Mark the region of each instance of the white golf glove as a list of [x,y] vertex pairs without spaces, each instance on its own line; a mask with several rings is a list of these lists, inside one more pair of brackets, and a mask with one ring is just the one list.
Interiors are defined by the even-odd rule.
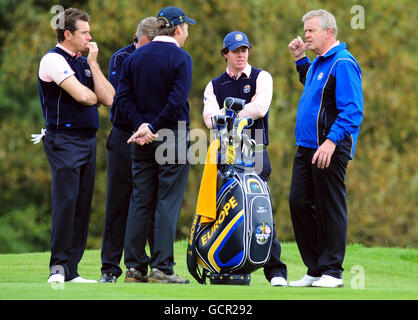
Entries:
[[37,144],[40,143],[43,137],[44,136],[45,136],[46,129],[42,128],[40,134],[33,134],[31,135],[32,139],[31,140],[33,144]]

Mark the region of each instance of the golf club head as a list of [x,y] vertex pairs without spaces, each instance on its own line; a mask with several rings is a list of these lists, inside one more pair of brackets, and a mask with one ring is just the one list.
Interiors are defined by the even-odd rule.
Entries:
[[265,147],[263,144],[255,144],[254,147],[254,152],[257,153],[262,153],[264,151]]
[[246,127],[251,127],[254,123],[254,119],[250,117],[247,117],[247,123]]
[[237,118],[234,123],[234,127],[236,134],[241,135],[244,129],[245,129],[253,125],[254,124],[254,120],[250,117],[245,117],[247,118]]
[[215,123],[220,126],[222,126],[226,124],[227,124],[229,116],[225,115],[215,115],[214,118]]
[[244,134],[242,134],[242,154],[246,157],[250,157],[252,152],[252,147],[250,139],[248,135]]
[[242,143],[247,145],[250,146],[250,139],[248,135],[246,134],[242,134]]
[[246,101],[242,99],[230,97],[227,97],[224,101],[224,107],[227,109],[231,110],[235,113],[237,113],[244,109],[245,103]]

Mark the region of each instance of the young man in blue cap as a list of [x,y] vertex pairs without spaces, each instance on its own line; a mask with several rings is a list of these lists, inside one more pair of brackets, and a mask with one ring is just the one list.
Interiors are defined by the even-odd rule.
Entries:
[[[228,97],[234,97],[246,100],[245,108],[239,114],[240,117],[251,117],[255,120],[253,125],[250,129],[252,138],[258,139],[257,143],[263,143],[266,147],[269,143],[268,120],[268,114],[273,92],[273,83],[271,75],[266,71],[255,68],[248,64],[248,59],[250,51],[252,48],[245,33],[237,31],[233,31],[224,38],[221,54],[226,60],[227,64],[226,70],[223,74],[209,82],[204,93],[204,106],[203,117],[206,125],[209,129],[214,127],[213,118],[216,115],[222,113],[221,109],[224,99]],[[273,226],[273,241],[270,260],[264,267],[265,276],[272,286],[287,286],[287,267],[280,259],[281,251],[281,247],[277,238],[277,234],[275,226]],[[266,148],[262,154],[262,159],[256,159],[256,169],[261,167],[259,174],[262,179],[267,183],[269,177],[271,172],[270,160]]]
[[[181,209],[190,167],[186,155],[177,151],[183,149],[178,147],[186,144],[187,133],[178,131],[179,123],[184,124],[187,130],[190,122],[188,98],[191,86],[192,70],[192,58],[182,47],[188,35],[188,24],[196,24],[178,7],[164,7],[157,16],[157,35],[152,42],[138,49],[127,58],[124,64],[117,92],[116,103],[121,107],[136,130],[128,142],[132,144],[132,158],[133,190],[128,217],[125,241],[125,264],[127,268],[126,279],[164,283],[189,283],[189,280],[181,278],[173,272],[174,260],[174,242],[178,219]],[[156,151],[163,141],[157,139],[160,129],[168,129],[174,133],[175,139],[163,142],[167,148],[177,155],[174,163],[161,162],[156,157]],[[154,245],[150,260],[145,251],[148,226],[153,215],[154,217]],[[152,271],[146,278],[149,265]]]

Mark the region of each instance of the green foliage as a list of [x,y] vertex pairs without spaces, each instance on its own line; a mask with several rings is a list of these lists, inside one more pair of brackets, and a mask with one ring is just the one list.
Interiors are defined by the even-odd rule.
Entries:
[[[211,79],[225,71],[225,62],[220,53],[223,37],[232,30],[242,30],[248,35],[253,47],[249,63],[270,72],[274,80],[274,95],[270,110],[270,144],[269,149],[273,171],[270,183],[279,240],[290,240],[294,238],[289,214],[288,201],[293,157],[296,150],[294,136],[296,113],[302,87],[299,82],[292,57],[287,48],[288,43],[298,35],[303,36],[302,15],[311,9],[324,8],[334,13],[338,26],[338,38],[347,45],[362,67],[364,98],[364,118],[354,160],[350,162],[346,179],[349,220],[348,238],[350,242],[360,242],[366,245],[382,245],[418,247],[417,209],[418,205],[418,176],[414,151],[418,149],[417,67],[415,19],[418,3],[411,0],[353,1],[338,0],[325,3],[321,1],[233,0],[187,0],[179,1],[88,0],[60,2],[66,7],[70,5],[87,10],[91,16],[91,34],[100,47],[99,62],[103,71],[107,75],[108,62],[113,52],[130,43],[138,22],[144,17],[157,14],[162,6],[171,5],[181,6],[189,16],[197,20],[197,25],[190,26],[185,48],[192,56],[194,63],[192,88],[190,98],[192,128],[205,128],[202,118],[204,88]],[[43,223],[48,226],[50,213],[50,178],[49,167],[41,144],[34,146],[30,143],[30,133],[37,132],[44,125],[37,90],[37,73],[39,61],[44,53],[56,44],[55,32],[49,25],[52,15],[50,11],[53,1],[42,0],[25,2],[9,0],[0,3],[0,53],[0,157],[0,234],[8,232],[8,236],[3,239],[0,251],[30,249],[29,243],[41,241],[37,248],[48,247],[48,237],[32,239],[29,231],[23,237],[16,221],[27,215],[29,223]],[[100,108],[101,128],[98,133],[98,151],[95,189],[88,244],[91,249],[100,247],[103,226],[106,185],[106,153],[105,144],[110,126],[107,107]],[[186,238],[193,218],[203,165],[194,165],[191,170],[178,231],[178,238]],[[353,14],[350,10],[353,5],[363,5],[365,13],[365,29],[351,29],[350,24]],[[10,242],[21,243],[17,249]],[[35,210],[37,219],[29,217]]]
[[0,235],[0,253],[13,252],[20,253],[36,251],[45,251],[49,249],[48,244],[50,240],[49,233],[50,229],[47,217],[43,212],[33,205],[29,205],[23,209],[15,209],[0,216],[0,224],[2,227]]

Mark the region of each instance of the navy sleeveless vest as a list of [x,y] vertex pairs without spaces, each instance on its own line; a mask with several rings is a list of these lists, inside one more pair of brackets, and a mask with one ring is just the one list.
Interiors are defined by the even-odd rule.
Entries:
[[[213,89],[219,105],[222,109],[224,99],[228,97],[233,97],[243,99],[248,103],[250,102],[256,91],[256,81],[259,74],[262,70],[252,67],[250,78],[243,75],[237,80],[230,77],[226,72],[212,80]],[[251,138],[256,139],[258,144],[262,142],[266,147],[269,143],[268,128],[268,111],[265,116],[254,121],[254,125],[250,128]],[[259,135],[255,135],[255,129],[262,130],[263,136],[263,141],[259,141]]]
[[[98,105],[86,106],[78,102],[62,88],[54,82],[44,82],[38,77],[38,85],[39,95],[43,113],[46,123],[46,128],[55,131],[65,131],[69,133],[78,133],[78,135],[86,135],[90,136],[95,133],[99,126]],[[94,84],[92,74],[86,58],[81,56],[77,58],[71,56],[62,49],[55,47],[47,53],[56,53],[62,55],[75,73],[75,77],[85,86],[94,91]]]

